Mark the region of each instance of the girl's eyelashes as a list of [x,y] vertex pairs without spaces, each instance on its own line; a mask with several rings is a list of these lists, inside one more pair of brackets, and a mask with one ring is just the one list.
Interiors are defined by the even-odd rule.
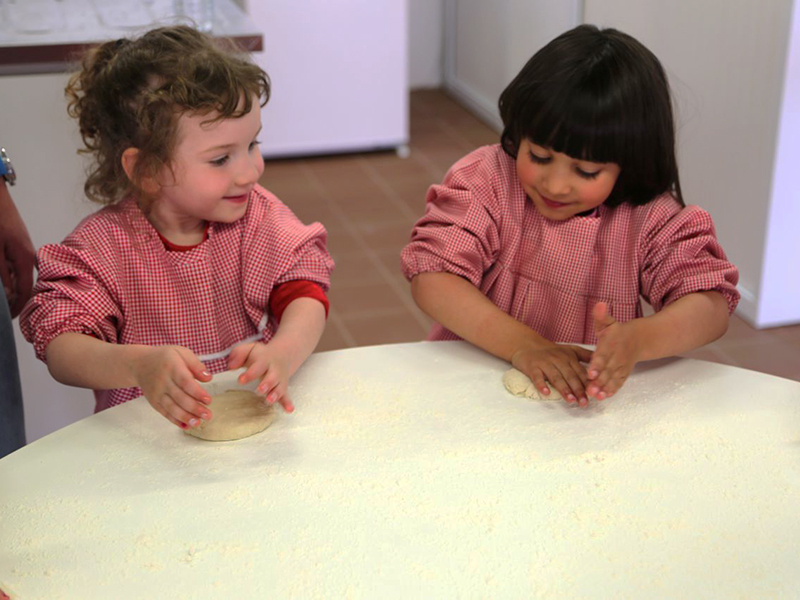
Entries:
[[531,160],[536,163],[539,164],[547,164],[552,159],[549,157],[542,157],[535,154],[531,151],[529,151],[529,155]]
[[[209,161],[213,166],[221,167],[225,165],[230,159],[230,155],[225,155]],[[248,149],[249,152],[258,147],[258,145],[260,142],[259,140],[255,140],[249,144]]]
[[590,172],[585,171],[581,169],[578,167],[576,167],[576,171],[578,175],[586,179],[594,179],[599,175],[600,171]]
[[[585,179],[591,180],[596,178],[599,174],[600,170],[592,172],[584,170],[576,166],[575,169],[576,173],[581,177]],[[529,150],[529,155],[532,162],[543,165],[551,162],[552,158],[550,157],[543,157],[536,154]]]

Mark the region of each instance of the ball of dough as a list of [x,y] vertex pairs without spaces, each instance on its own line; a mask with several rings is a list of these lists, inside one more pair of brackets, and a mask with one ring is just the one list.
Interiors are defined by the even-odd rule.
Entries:
[[516,369],[512,369],[504,373],[502,380],[506,389],[515,396],[524,397],[531,399],[544,400],[561,400],[563,399],[560,393],[550,385],[551,394],[544,395],[540,393],[530,379],[523,373]]
[[251,436],[264,430],[274,421],[277,415],[274,405],[265,404],[264,398],[249,391],[237,390],[231,390],[224,393],[212,396],[211,408],[213,413],[212,419],[208,421],[203,420],[197,427],[184,430],[186,434],[205,440],[214,441],[228,441],[241,439]]

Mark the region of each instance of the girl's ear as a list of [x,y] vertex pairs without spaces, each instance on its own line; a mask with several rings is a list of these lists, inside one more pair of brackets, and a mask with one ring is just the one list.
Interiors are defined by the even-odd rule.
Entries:
[[134,181],[133,176],[136,163],[138,158],[139,150],[133,147],[130,147],[123,151],[121,158],[121,163],[124,171],[130,181]]
[[121,158],[121,163],[124,171],[129,180],[133,183],[135,187],[139,187],[144,192],[150,194],[156,194],[160,188],[156,180],[150,177],[145,177],[140,181],[135,181],[135,169],[139,156],[139,149],[134,147],[130,147],[123,151]]

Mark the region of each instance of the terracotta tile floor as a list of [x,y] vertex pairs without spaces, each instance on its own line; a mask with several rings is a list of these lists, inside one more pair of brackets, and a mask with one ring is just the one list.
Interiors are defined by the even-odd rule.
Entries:
[[[321,221],[329,231],[329,248],[337,264],[332,280],[330,319],[318,351],[357,346],[423,340],[431,321],[416,307],[410,295],[409,286],[400,272],[399,255],[413,223],[423,212],[425,192],[431,183],[439,182],[453,162],[478,146],[496,142],[498,135],[441,91],[412,91],[410,106],[410,156],[404,160],[391,152],[268,161],[262,180],[263,185],[278,195],[305,221]],[[734,317],[727,334],[716,342],[687,356],[748,368],[800,381],[800,325],[757,331],[738,317]]]

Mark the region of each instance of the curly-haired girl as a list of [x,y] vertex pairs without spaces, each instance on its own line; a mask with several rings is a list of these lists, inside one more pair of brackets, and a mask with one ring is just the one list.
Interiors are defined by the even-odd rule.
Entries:
[[91,199],[108,205],[82,221],[62,243],[46,245],[38,251],[39,280],[20,320],[23,333],[60,383],[95,389],[98,410],[144,395],[155,409],[180,428],[192,427],[211,417],[210,398],[198,382],[210,380],[210,373],[246,366],[241,383],[260,379],[258,390],[270,404],[279,401],[286,411],[294,410],[287,392],[288,380],[314,349],[323,331],[328,307],[326,295],[333,263],[326,249],[326,230],[318,223],[304,226],[284,204],[257,183],[264,167],[257,139],[260,129],[260,107],[267,102],[270,90],[267,75],[244,57],[187,26],[157,28],[138,38],[107,42],[89,51],[66,89],[71,116],[77,118],[86,149],[95,160],[84,189]]

